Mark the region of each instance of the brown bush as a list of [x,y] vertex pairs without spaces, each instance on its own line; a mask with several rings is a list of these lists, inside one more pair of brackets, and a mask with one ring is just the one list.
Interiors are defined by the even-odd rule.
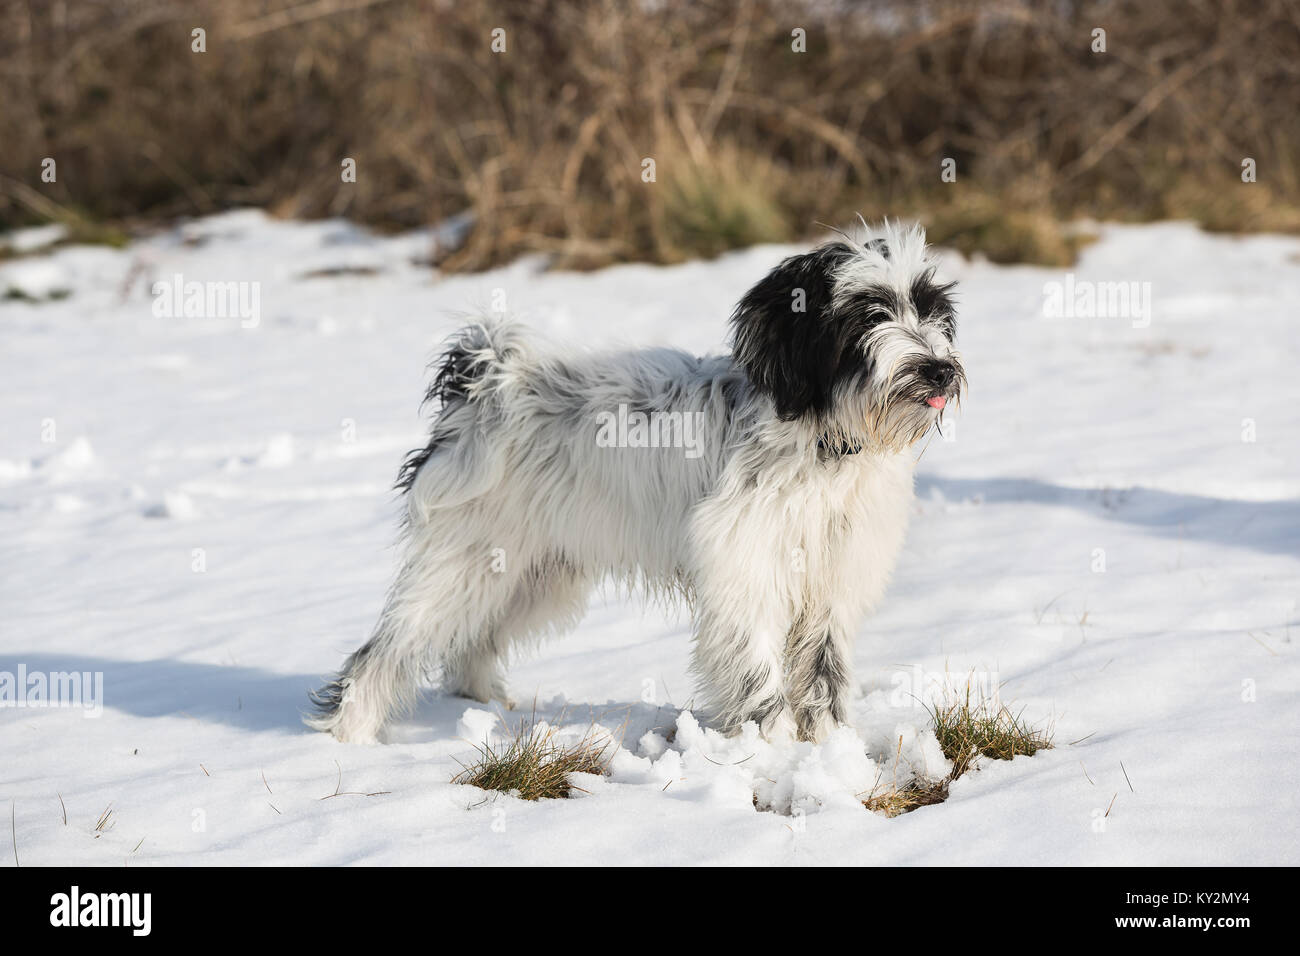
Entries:
[[[1081,0],[1057,3],[883,2],[512,0],[480,3],[404,0],[141,0],[116,2],[0,0],[0,226],[54,218],[119,225],[256,204],[289,216],[343,215],[381,227],[411,227],[472,210],[475,226],[444,266],[477,269],[530,250],[553,253],[560,265],[587,266],[628,259],[665,261],[814,232],[816,222],[843,224],[852,215],[920,215],[940,239],[1002,259],[1060,261],[1073,253],[1056,224],[1077,215],[1113,218],[1194,217],[1220,229],[1299,228],[1300,9],[1286,0]],[[40,182],[41,159],[57,159],[58,183]],[[1240,182],[1244,157],[1258,161],[1259,183]],[[191,53],[190,30],[207,30],[207,53]],[[940,182],[940,161],[956,159],[957,183]],[[344,156],[357,160],[357,182],[339,179]],[[1107,53],[1090,51],[1095,27],[1107,30]],[[507,52],[491,52],[492,29],[506,29]],[[642,159],[656,160],[656,182],[642,182]],[[806,30],[807,53],[791,49],[795,28]]]

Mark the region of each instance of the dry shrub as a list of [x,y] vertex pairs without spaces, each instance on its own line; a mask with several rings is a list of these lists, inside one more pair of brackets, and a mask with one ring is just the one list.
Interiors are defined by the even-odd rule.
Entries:
[[[670,261],[769,239],[794,239],[860,214],[921,215],[945,238],[998,260],[1062,262],[1074,252],[1057,224],[1079,214],[1103,218],[1195,217],[1221,229],[1296,229],[1299,222],[1300,18],[1290,0],[1185,3],[1180,0],[1089,0],[1044,5],[1030,0],[830,3],[820,0],[666,0],[644,5],[611,0],[216,0],[101,3],[0,0],[0,226],[53,219],[121,225],[255,204],[291,217],[342,215],[383,228],[412,227],[471,210],[475,226],[443,268],[476,270],[527,252],[547,252],[563,267],[629,260]],[[1247,155],[1258,161],[1260,183],[1240,183],[1240,163]],[[58,182],[39,181],[44,156],[58,160]],[[207,29],[207,53],[191,52],[190,30]],[[957,182],[940,182],[940,161],[957,160]],[[339,179],[344,156],[357,160],[357,182]],[[1089,49],[1095,27],[1107,29],[1107,53]],[[492,30],[506,29],[507,52],[491,53]],[[806,31],[807,53],[791,50],[794,28]],[[641,179],[645,157],[656,159],[656,182]]]

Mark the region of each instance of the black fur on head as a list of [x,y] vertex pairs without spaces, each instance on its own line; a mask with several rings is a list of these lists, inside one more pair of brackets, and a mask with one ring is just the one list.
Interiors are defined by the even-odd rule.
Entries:
[[829,408],[833,386],[839,377],[857,371],[844,366],[853,332],[832,318],[833,274],[855,254],[853,248],[838,241],[803,255],[789,257],[746,293],[731,316],[733,355],[755,386],[770,396],[780,417],[789,420],[809,413],[820,414]]
[[772,399],[779,417],[789,420],[808,415],[826,417],[837,391],[863,385],[871,370],[871,331],[882,323],[913,315],[911,330],[898,332],[916,337],[920,349],[925,350],[925,329],[937,329],[950,344],[956,326],[949,285],[935,282],[933,268],[922,262],[915,244],[903,251],[912,258],[906,262],[893,261],[887,241],[875,238],[862,247],[841,240],[829,243],[809,253],[787,258],[744,296],[731,317],[733,355],[755,386]]

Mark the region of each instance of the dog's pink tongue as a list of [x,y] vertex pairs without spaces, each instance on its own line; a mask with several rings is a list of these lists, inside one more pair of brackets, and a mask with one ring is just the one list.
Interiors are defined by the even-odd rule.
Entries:
[[941,410],[945,408],[946,404],[946,397],[939,395],[927,399],[927,404],[936,409]]

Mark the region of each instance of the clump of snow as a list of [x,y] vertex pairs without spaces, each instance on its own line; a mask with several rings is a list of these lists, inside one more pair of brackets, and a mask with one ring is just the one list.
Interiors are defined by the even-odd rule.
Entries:
[[42,468],[53,480],[70,480],[93,468],[96,463],[96,456],[89,440],[83,436],[79,436],[68,444],[51,455],[42,462]]
[[22,228],[0,234],[0,248],[16,254],[30,253],[62,241],[68,234],[67,226],[59,223],[46,224],[48,225]]
[[87,506],[86,501],[79,496],[60,493],[56,493],[49,499],[50,509],[56,513],[67,514],[79,512],[85,510]]
[[[676,794],[726,806],[750,806],[783,814],[814,813],[833,808],[856,808],[881,782],[902,787],[915,778],[939,779],[951,770],[932,732],[901,724],[891,739],[865,740],[854,727],[840,727],[820,743],[764,740],[754,723],[746,724],[738,735],[728,737],[702,725],[690,710],[678,713],[671,743],[655,731],[644,734],[637,743],[640,756],[621,750],[611,766],[611,779],[616,782],[655,785],[673,789]],[[891,763],[883,766],[867,754],[884,750],[889,752]]]
[[0,481],[15,481],[28,477],[32,472],[32,464],[30,460],[12,460],[0,459]]
[[147,517],[170,518],[178,520],[193,520],[199,517],[200,510],[192,497],[184,492],[174,490],[163,493],[161,502],[147,508],[144,513]]
[[281,433],[273,436],[268,440],[265,450],[256,457],[256,464],[263,467],[272,468],[285,468],[294,461],[294,444],[293,435],[286,433]]
[[64,298],[71,294],[71,278],[61,262],[52,259],[28,258],[8,263],[0,268],[0,296],[15,299],[24,299],[36,302]]
[[456,736],[474,744],[481,744],[490,740],[498,722],[497,714],[485,710],[470,708],[465,710],[456,723]]

